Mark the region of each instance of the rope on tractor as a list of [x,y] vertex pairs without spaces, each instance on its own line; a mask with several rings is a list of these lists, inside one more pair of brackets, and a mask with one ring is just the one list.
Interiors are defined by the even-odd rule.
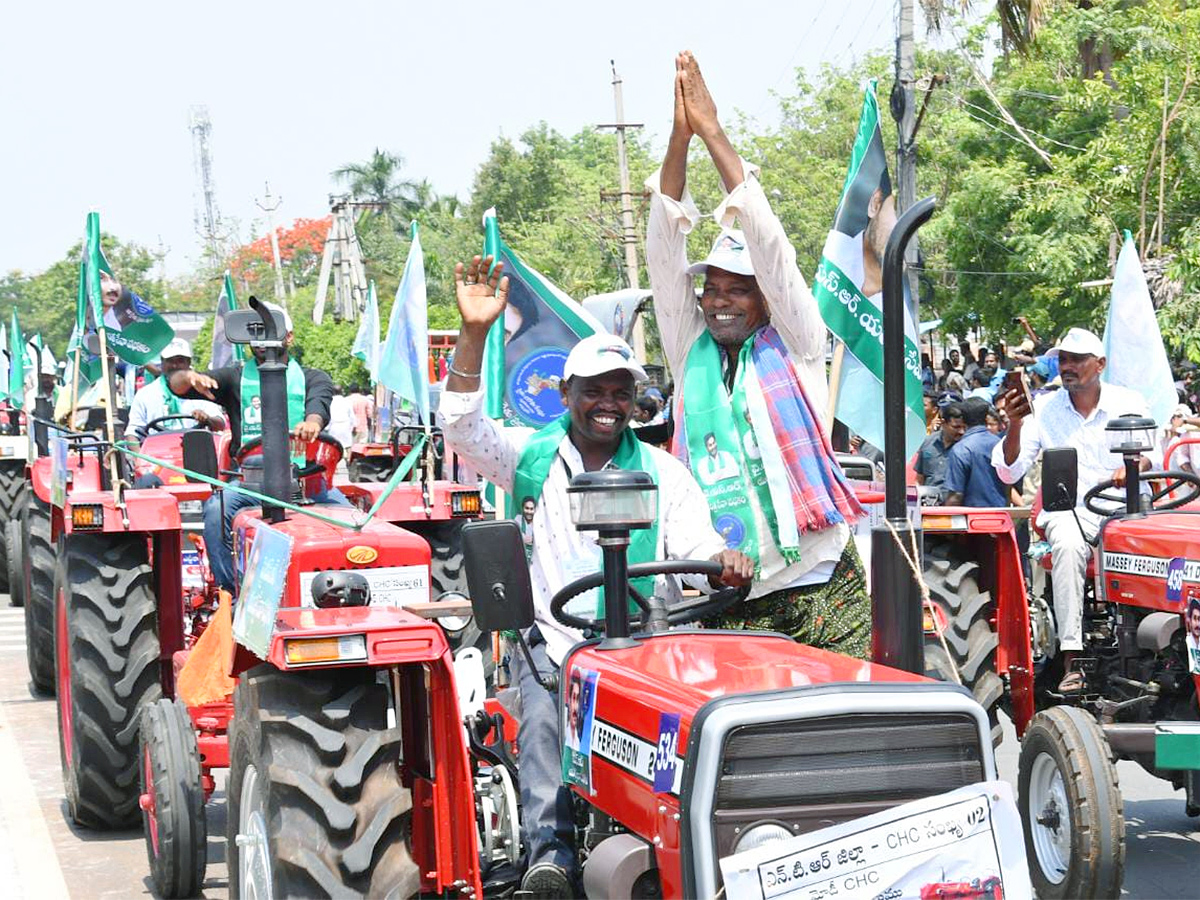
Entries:
[[427,440],[426,435],[420,435],[389,480],[383,492],[365,516],[357,509],[353,510],[355,518],[351,521],[327,516],[315,511],[310,507],[305,507],[273,498],[234,482],[226,482],[144,454],[132,449],[129,442],[119,441],[114,445],[128,455],[217,488],[244,495],[335,526],[346,527],[358,532],[365,528],[373,519],[381,507],[413,468]]

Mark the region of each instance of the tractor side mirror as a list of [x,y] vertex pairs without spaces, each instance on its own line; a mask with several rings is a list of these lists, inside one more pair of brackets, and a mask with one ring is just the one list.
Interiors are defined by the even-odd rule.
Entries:
[[[267,340],[266,328],[259,312],[253,309],[239,309],[226,312],[224,318],[226,339],[235,344],[246,344]],[[277,339],[282,341],[287,333],[286,324],[281,311],[272,309]]]
[[1075,447],[1049,449],[1043,450],[1042,475],[1042,492],[1043,508],[1049,512],[1069,511],[1075,507],[1077,498],[1078,462]]
[[534,609],[531,583],[522,536],[516,523],[508,520],[471,522],[462,529],[462,540],[466,572],[473,613],[478,628],[482,631],[521,630],[534,623]]
[[[183,469],[214,479],[218,477],[218,462],[212,434],[208,430],[194,429],[183,433],[181,440]],[[201,481],[189,474],[185,478],[191,483],[197,483]]]

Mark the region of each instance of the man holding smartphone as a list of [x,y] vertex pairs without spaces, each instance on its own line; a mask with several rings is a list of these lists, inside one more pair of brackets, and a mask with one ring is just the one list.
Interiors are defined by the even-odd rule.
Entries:
[[[1086,566],[1102,519],[1082,505],[1082,497],[1094,486],[1110,479],[1119,487],[1126,481],[1122,456],[1109,450],[1105,427],[1111,419],[1125,415],[1148,416],[1145,398],[1130,389],[1100,382],[1106,362],[1101,338],[1083,328],[1072,328],[1049,354],[1057,359],[1064,389],[1039,398],[1031,407],[1029,394],[1021,387],[1008,388],[1002,397],[1011,423],[1006,435],[993,449],[991,460],[1002,483],[1015,484],[1028,471],[1043,449],[1073,447],[1078,453],[1078,491],[1075,511],[1041,512],[1036,520],[1051,546],[1053,566],[1051,575],[1055,613],[1065,676],[1058,689],[1063,693],[1079,693],[1084,687],[1083,673],[1070,669],[1082,646],[1082,605]],[[1151,459],[1143,455],[1140,466],[1143,471],[1151,467]]]

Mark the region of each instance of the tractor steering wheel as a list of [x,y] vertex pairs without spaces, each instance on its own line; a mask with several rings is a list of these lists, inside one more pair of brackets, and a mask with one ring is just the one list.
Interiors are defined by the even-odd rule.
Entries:
[[[1166,485],[1150,494],[1151,508],[1160,511],[1172,510],[1192,502],[1200,498],[1200,477],[1194,474],[1177,470],[1165,471],[1154,470],[1139,472],[1139,481],[1166,480]],[[1105,517],[1112,515],[1114,511],[1110,504],[1119,504],[1123,507],[1126,501],[1125,489],[1121,486],[1119,495],[1114,493],[1105,493],[1118,486],[1110,479],[1096,485],[1086,492],[1083,501],[1086,508],[1095,514]],[[1182,496],[1159,502],[1181,485],[1188,485],[1188,491]],[[1100,506],[1100,501],[1108,502],[1108,506]]]
[[[158,417],[146,423],[144,427],[147,433],[162,432],[167,431],[163,424],[178,420],[185,420],[191,422],[194,426],[199,424],[191,414],[173,414],[159,417]],[[189,430],[187,429],[169,429],[173,431],[178,430]]]
[[[741,587],[726,587],[710,595],[667,607],[667,625],[681,625],[719,614],[746,596],[749,591],[749,585]],[[564,611],[565,604],[583,592],[603,585],[604,573],[600,572],[576,580],[565,586],[551,600],[551,612],[556,621],[573,628],[603,633],[606,626],[603,619],[588,619],[572,615]],[[628,567],[628,579],[652,575],[669,574],[688,574],[719,575],[724,570],[721,564],[711,560],[688,560],[684,559],[635,564]],[[629,596],[642,611],[630,619],[631,626],[643,626],[651,609],[650,603],[629,583]]]

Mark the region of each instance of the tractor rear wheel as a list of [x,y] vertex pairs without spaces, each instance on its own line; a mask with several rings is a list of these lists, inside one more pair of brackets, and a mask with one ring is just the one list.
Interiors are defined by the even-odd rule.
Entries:
[[347,464],[347,471],[349,479],[352,483],[371,483],[386,482],[391,476],[393,469],[393,458],[390,454],[380,456],[366,456],[356,457]]
[[11,606],[20,607],[24,606],[24,578],[23,567],[24,549],[22,539],[25,520],[29,503],[29,491],[27,487],[23,487],[19,494],[11,516],[6,525],[4,534],[6,558],[6,566]]
[[[465,598],[469,597],[462,543],[462,529],[467,522],[463,520],[452,520],[421,525],[404,523],[426,540],[430,547],[431,558],[430,577],[431,597],[435,602],[445,593],[456,593]],[[480,631],[472,616],[462,617],[448,617],[438,620],[445,630],[452,652],[468,647],[476,647],[482,654],[486,678],[490,682],[494,666],[490,633]]]
[[200,758],[195,730],[186,706],[178,699],[170,700],[163,698],[146,707],[141,715],[141,796],[139,801],[151,873],[157,895],[164,898],[185,898],[198,896],[202,888],[206,866],[207,834],[204,805],[204,792],[200,779]]
[[1117,898],[1121,892],[1125,854],[1125,822],[1115,763],[1110,746],[1092,716],[1077,707],[1056,706],[1036,714],[1023,738],[1019,764],[1019,801],[1028,862],[1035,893],[1039,898]]
[[231,726],[227,856],[231,898],[347,896],[411,897],[420,889],[420,873],[409,852],[411,796],[399,777],[401,730],[388,727],[389,693],[371,670],[349,669],[287,673],[264,664],[243,674],[235,691],[236,716]]
[[925,633],[926,675],[941,680],[960,683],[969,689],[988,714],[994,746],[998,746],[1003,737],[998,718],[998,706],[1004,694],[1004,684],[996,670],[996,652],[1000,638],[993,628],[990,619],[995,610],[989,592],[981,591],[978,585],[979,567],[977,563],[961,559],[945,544],[928,547],[924,559],[924,581],[929,591],[931,601],[943,620]]
[[[19,494],[26,483],[24,475],[24,462],[12,461],[0,465],[0,523],[5,523],[14,518]],[[5,541],[0,541],[0,592],[9,591],[8,549]]]
[[142,710],[159,699],[162,693],[157,611],[145,536],[72,535],[62,542],[55,573],[55,637],[60,755],[68,810],[74,822],[93,829],[133,828],[139,822],[139,721]]
[[23,591],[25,602],[25,631],[28,668],[34,692],[45,695],[53,694],[55,690],[54,595],[53,580],[56,563],[56,557],[50,541],[51,526],[49,505],[33,496],[22,519],[24,552],[23,565]]

